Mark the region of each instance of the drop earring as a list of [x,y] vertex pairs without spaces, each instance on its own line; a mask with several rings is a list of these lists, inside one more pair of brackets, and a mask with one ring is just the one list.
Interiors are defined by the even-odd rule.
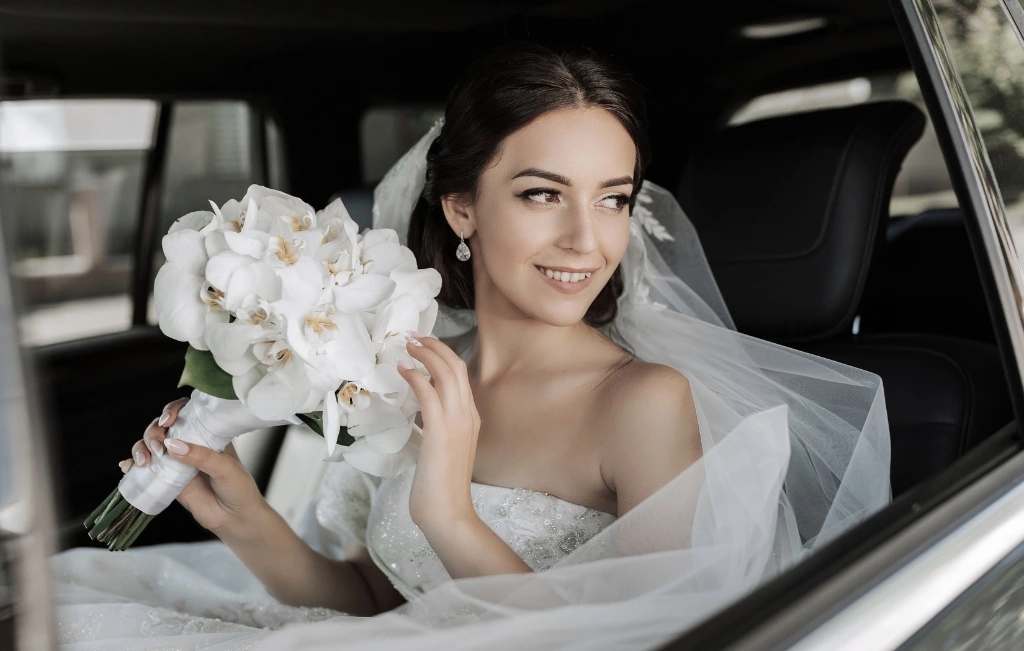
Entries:
[[471,252],[464,239],[464,229],[460,233],[460,243],[456,250],[456,256],[459,261],[464,262],[470,258]]

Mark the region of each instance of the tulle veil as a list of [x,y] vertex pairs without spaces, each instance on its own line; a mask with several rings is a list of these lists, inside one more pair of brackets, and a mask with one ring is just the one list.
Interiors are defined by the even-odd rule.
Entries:
[[[542,572],[453,580],[391,612],[365,619],[340,618],[271,632],[254,648],[265,649],[478,649],[568,648],[603,649],[651,648],[669,639],[816,550],[890,501],[890,440],[882,382],[875,374],[737,332],[715,281],[694,228],[671,193],[646,181],[631,217],[630,243],[622,264],[625,282],[614,332],[642,359],[668,365],[688,377],[698,417],[703,453],[700,460],[548,570]],[[423,188],[427,149],[444,124],[439,121],[388,173],[375,191],[374,228],[394,228],[404,240],[411,212]],[[472,312],[445,312],[434,332],[443,338],[475,328]]]

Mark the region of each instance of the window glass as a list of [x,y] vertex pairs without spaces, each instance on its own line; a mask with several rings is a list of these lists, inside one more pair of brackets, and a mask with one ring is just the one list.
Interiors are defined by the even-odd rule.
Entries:
[[966,91],[1002,196],[1009,222],[1019,250],[1024,246],[1024,132],[1024,54],[1010,21],[997,0],[972,0],[968,2],[948,0],[935,0],[934,4],[945,37],[952,51],[957,69]]
[[[731,116],[728,124],[733,125],[787,114],[853,105],[872,101],[901,100],[912,102],[927,116],[923,99],[914,74],[908,71],[903,73],[857,78],[774,93],[755,98]],[[910,151],[895,181],[890,207],[890,216],[910,215],[933,209],[952,208],[958,205],[935,132],[929,120],[921,138]]]
[[145,158],[152,143],[157,104],[147,100],[37,100],[0,102],[0,181],[3,185],[5,218],[10,220],[12,270],[21,283],[25,308],[20,324],[23,344],[37,345],[127,329],[131,320],[129,289],[136,221],[141,201]]
[[395,162],[425,134],[444,113],[443,107],[428,106],[426,107],[378,107],[368,110],[362,119],[360,135],[362,159],[362,176],[364,185],[371,185],[381,180],[391,165]]
[[[242,199],[251,183],[264,184],[262,168],[262,124],[256,111],[246,103],[238,101],[197,101],[176,103],[172,114],[161,200],[160,221],[157,228],[158,235],[162,236],[176,219],[190,212],[210,209],[210,200],[220,205],[231,199]],[[154,255],[154,275],[165,260],[158,245]],[[156,324],[151,295],[148,307],[148,322]]]

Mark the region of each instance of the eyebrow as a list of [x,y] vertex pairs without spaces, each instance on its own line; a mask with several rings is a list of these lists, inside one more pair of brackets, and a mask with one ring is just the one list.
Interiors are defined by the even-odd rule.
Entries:
[[[512,179],[529,176],[542,178],[569,187],[573,185],[567,177],[551,172],[546,171],[536,168],[527,168],[516,174]],[[631,176],[624,176],[611,179],[601,184],[601,188],[615,187],[621,185],[633,185],[634,183]]]

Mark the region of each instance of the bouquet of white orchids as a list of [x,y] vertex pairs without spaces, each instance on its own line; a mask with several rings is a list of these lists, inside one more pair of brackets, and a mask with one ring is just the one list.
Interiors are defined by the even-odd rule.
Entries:
[[[194,387],[193,395],[166,436],[222,451],[233,437],[265,426],[303,422],[326,439],[326,457],[382,477],[396,476],[415,463],[421,434],[414,422],[419,406],[413,391],[396,369],[399,359],[422,369],[404,348],[408,332],[431,333],[436,317],[441,278],[435,269],[417,269],[415,257],[391,229],[368,229],[361,233],[339,199],[320,211],[287,194],[253,184],[243,199],[182,216],[161,240],[166,262],[156,275],[154,299],[162,333],[189,344],[180,385]],[[152,517],[168,506],[198,471],[164,454],[145,467],[133,466],[106,500],[86,519],[89,535],[115,550],[128,549]]]

